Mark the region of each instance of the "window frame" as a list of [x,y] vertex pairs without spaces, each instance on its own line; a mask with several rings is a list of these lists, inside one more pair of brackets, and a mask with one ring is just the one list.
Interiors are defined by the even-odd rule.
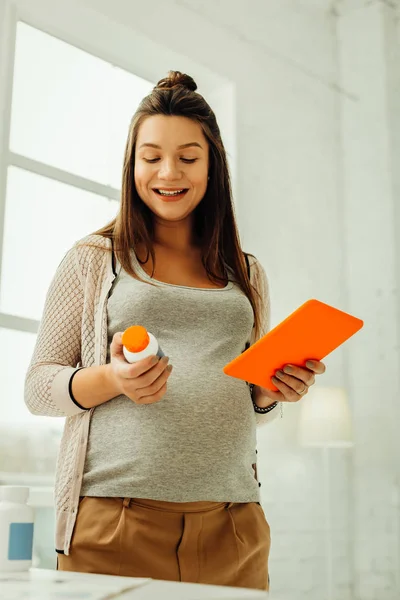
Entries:
[[[10,150],[10,135],[12,100],[16,39],[18,22],[22,22],[93,54],[93,50],[79,46],[70,39],[66,32],[62,36],[56,31],[50,31],[43,22],[41,27],[38,21],[38,15],[34,18],[33,14],[27,14],[25,2],[6,1],[2,7],[5,12],[5,31],[3,48],[4,64],[1,71],[2,79],[5,83],[3,96],[1,104],[3,108],[4,120],[0,136],[1,140],[0,169],[0,289],[2,284],[2,266],[5,218],[8,169],[13,166],[78,188],[104,197],[118,201],[120,197],[120,191],[114,188],[66,171],[19,154]],[[5,313],[0,311],[0,328],[37,333],[39,326],[39,320],[32,319]],[[114,64],[114,62],[101,56],[96,52],[96,56]]]
[[[2,281],[2,264],[6,203],[7,173],[9,166],[15,166],[111,199],[119,200],[120,191],[114,188],[12,152],[9,147],[17,23],[21,21],[95,56],[109,63],[150,81],[157,81],[162,73],[167,72],[171,65],[179,64],[190,73],[194,73],[202,93],[213,102],[212,107],[216,112],[221,109],[218,119],[231,165],[232,185],[235,190],[236,131],[235,98],[235,85],[224,77],[167,48],[135,31],[128,25],[112,22],[105,16],[85,6],[69,6],[65,3],[52,0],[37,0],[33,3],[28,0],[0,0],[0,31],[2,43],[0,50],[0,80],[6,84],[0,88],[0,109],[4,117],[0,125],[0,288]],[[0,312],[0,328],[37,333],[40,321]],[[150,57],[147,61],[142,58],[146,55]]]

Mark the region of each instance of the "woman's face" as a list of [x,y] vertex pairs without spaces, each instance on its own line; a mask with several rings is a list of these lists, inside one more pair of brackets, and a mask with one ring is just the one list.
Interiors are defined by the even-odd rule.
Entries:
[[139,128],[135,151],[135,170],[134,175],[137,192],[143,201],[159,218],[170,221],[180,221],[188,217],[204,197],[208,181],[209,147],[200,125],[188,118],[179,116],[171,116],[157,115],[146,118]]

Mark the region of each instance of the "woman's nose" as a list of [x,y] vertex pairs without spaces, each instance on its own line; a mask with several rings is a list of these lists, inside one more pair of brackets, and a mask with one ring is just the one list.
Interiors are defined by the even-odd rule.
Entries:
[[175,162],[176,161],[163,161],[160,167],[159,174],[159,178],[169,180],[174,180],[181,176],[181,172]]

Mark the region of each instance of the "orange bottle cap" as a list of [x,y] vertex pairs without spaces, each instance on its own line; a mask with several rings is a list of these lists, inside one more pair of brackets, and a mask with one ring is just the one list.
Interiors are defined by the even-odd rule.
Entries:
[[131,352],[139,352],[145,349],[148,345],[150,341],[150,338],[147,331],[145,327],[135,325],[127,328],[123,334],[122,338],[122,342],[126,349]]

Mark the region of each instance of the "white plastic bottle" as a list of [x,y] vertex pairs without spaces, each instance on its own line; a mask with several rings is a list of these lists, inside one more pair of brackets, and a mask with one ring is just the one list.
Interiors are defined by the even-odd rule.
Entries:
[[124,356],[128,362],[133,363],[152,355],[156,355],[160,358],[164,356],[164,354],[157,340],[154,335],[147,331],[145,327],[138,325],[134,325],[125,330],[122,337],[123,349]]
[[4,572],[27,571],[32,565],[32,555],[34,524],[34,509],[27,505],[29,494],[29,487],[19,486],[0,486],[0,572]]

